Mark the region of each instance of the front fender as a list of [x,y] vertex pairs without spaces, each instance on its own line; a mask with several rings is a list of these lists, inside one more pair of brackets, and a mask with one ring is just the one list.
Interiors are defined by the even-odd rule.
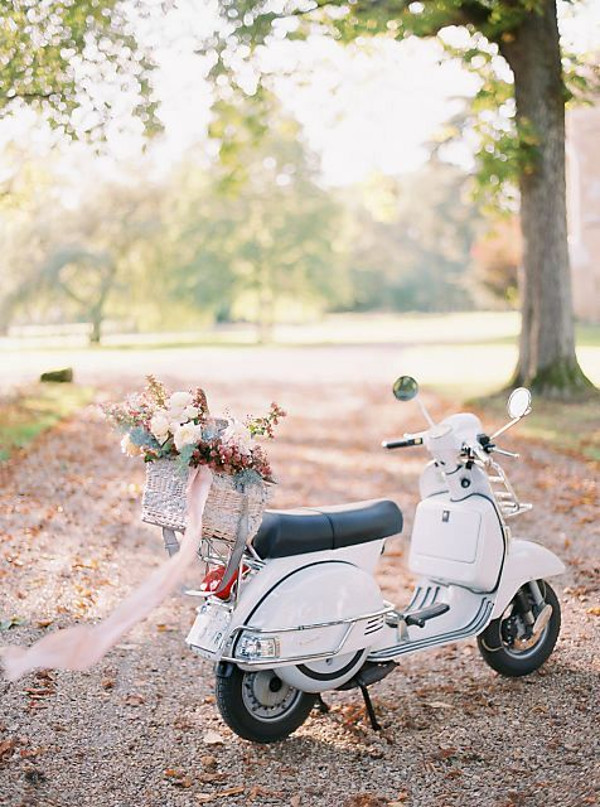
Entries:
[[565,567],[561,560],[552,552],[539,544],[529,541],[515,539],[510,542],[508,554],[506,556],[491,618],[498,618],[504,611],[520,587],[531,580],[543,579],[565,572]]

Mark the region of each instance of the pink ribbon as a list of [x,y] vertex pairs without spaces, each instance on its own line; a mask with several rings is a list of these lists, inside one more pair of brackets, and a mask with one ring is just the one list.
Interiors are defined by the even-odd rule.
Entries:
[[188,525],[179,550],[118,606],[108,618],[96,625],[83,625],[56,631],[36,642],[29,647],[15,646],[0,647],[0,661],[4,668],[4,676],[11,681],[15,681],[35,669],[85,670],[96,663],[133,627],[151,613],[181,581],[195,557],[202,539],[202,516],[212,481],[212,473],[208,468],[202,467],[190,470],[187,490],[188,508]]

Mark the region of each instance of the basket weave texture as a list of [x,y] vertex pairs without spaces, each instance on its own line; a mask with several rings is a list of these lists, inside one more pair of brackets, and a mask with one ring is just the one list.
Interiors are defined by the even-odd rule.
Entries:
[[[239,490],[233,476],[224,474],[214,474],[203,516],[203,534],[205,538],[215,537],[235,542],[239,523],[243,513],[244,503],[247,500],[248,516],[248,539],[253,538],[260,526],[270,491],[266,482],[247,484]],[[188,474],[181,471],[178,461],[164,458],[146,464],[146,483],[142,500],[142,520],[157,525],[181,531],[185,529],[187,522],[187,501],[186,494]]]

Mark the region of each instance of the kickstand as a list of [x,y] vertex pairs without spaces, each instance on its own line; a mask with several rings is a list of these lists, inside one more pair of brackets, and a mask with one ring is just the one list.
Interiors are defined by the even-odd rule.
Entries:
[[359,686],[363,696],[367,713],[369,717],[372,727],[374,731],[380,731],[381,727],[377,720],[373,705],[366,685],[359,684]]
[[322,698],[321,694],[319,693],[316,701],[315,706],[320,713],[325,714],[330,711],[330,707]]

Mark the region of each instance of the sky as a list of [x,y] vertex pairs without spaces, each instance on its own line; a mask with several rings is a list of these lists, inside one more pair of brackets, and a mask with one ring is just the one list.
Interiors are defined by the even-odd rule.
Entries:
[[[427,143],[435,137],[447,120],[464,106],[464,99],[476,92],[477,80],[459,65],[442,59],[440,43],[412,39],[402,43],[384,41],[369,49],[339,45],[329,38],[317,37],[306,43],[279,43],[262,56],[265,66],[290,74],[277,82],[285,108],[302,123],[308,145],[321,156],[323,184],[337,186],[366,180],[372,173],[395,174],[416,170],[428,159]],[[143,140],[137,125],[109,137],[108,155],[92,158],[88,148],[80,144],[68,150],[64,171],[89,163],[89,175],[134,175],[141,165],[160,174],[175,164],[186,150],[196,145],[197,153],[209,155],[214,146],[206,141],[206,128],[210,118],[211,91],[205,76],[210,63],[196,52],[200,40],[214,26],[215,0],[177,0],[176,5],[158,24],[148,24],[139,32],[153,51],[158,64],[154,79],[165,130],[142,157]],[[563,4],[561,26],[564,42],[582,52],[600,46],[600,0],[576,4],[576,13]],[[31,112],[13,120],[0,123],[0,147],[15,136],[34,152],[47,150],[51,139]],[[456,147],[453,159],[468,168],[471,157],[469,149]]]

